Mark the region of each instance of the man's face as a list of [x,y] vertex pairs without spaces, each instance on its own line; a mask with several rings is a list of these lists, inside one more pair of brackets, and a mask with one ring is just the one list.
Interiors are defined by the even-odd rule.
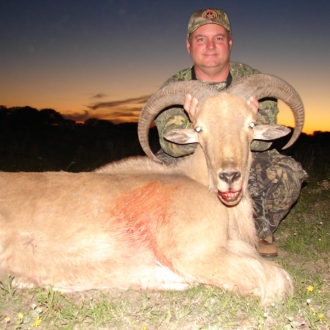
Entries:
[[217,24],[207,24],[200,27],[194,31],[186,41],[187,49],[193,61],[195,66],[206,68],[214,68],[218,67],[221,68],[229,62],[230,54],[232,43],[231,37],[229,33],[226,29],[221,26]]

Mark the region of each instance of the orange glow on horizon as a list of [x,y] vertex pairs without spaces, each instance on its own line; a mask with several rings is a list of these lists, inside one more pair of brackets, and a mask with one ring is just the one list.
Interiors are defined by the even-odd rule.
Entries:
[[[102,120],[102,119],[111,121],[115,124],[129,122],[137,122],[141,108],[145,105],[144,101],[139,103],[135,102],[117,101],[118,102],[122,102],[122,104],[111,107],[98,110],[92,110],[85,106],[77,106],[77,102],[70,102],[66,103],[63,99],[58,102],[54,102],[54,107],[47,105],[46,99],[42,99],[38,102],[36,101],[33,105],[29,104],[24,104],[27,102],[18,102],[15,104],[4,105],[9,108],[17,106],[21,107],[26,106],[30,106],[39,109],[51,108],[60,113],[66,118],[71,119],[77,122],[83,122],[89,118],[96,118]],[[318,115],[313,116],[313,112],[311,108],[314,104],[310,106],[308,102],[305,105],[305,122],[303,132],[307,134],[313,134],[314,131],[330,131],[330,116],[325,111],[325,107],[318,109]],[[281,101],[279,101],[279,106],[278,123],[290,127],[294,127],[294,118],[292,113],[288,106]],[[319,115],[323,110],[324,115]],[[67,110],[71,108],[76,110]]]

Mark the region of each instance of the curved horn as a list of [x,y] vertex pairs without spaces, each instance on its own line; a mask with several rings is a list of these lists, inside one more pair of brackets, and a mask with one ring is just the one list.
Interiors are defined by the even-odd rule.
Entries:
[[141,146],[147,156],[155,161],[160,162],[160,161],[153,153],[150,148],[148,137],[148,134],[151,124],[157,115],[165,108],[174,105],[183,105],[186,95],[190,94],[198,99],[198,103],[202,104],[205,99],[211,96],[217,95],[219,92],[215,90],[215,88],[205,83],[198,81],[178,81],[170,84],[162,88],[150,97],[141,112],[138,123],[138,135]]
[[273,97],[281,100],[289,106],[294,114],[295,126],[293,133],[288,143],[282,148],[285,149],[291,146],[298,138],[302,130],[304,123],[304,108],[300,97],[293,87],[283,80],[277,77],[267,74],[255,74],[240,79],[234,82],[226,91],[229,93],[238,95],[247,101],[251,96],[255,96],[257,99],[261,99],[265,97]]

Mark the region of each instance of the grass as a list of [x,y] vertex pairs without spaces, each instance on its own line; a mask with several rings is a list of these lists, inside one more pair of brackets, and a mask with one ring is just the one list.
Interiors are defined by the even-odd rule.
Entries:
[[280,227],[275,236],[280,249],[280,254],[277,262],[289,271],[294,281],[296,292],[285,301],[280,301],[266,308],[260,307],[258,300],[251,297],[239,297],[216,288],[201,286],[182,292],[160,292],[107,290],[78,293],[70,293],[55,292],[51,289],[38,288],[21,290],[13,288],[11,276],[5,283],[0,283],[0,329],[138,329],[142,330],[165,329],[330,329],[330,223],[329,219],[330,189],[325,185],[310,182],[302,191],[300,199]]

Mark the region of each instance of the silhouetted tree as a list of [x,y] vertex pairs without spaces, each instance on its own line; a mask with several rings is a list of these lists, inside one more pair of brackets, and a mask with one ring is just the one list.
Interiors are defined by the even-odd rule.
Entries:
[[59,125],[63,125],[63,124],[65,121],[64,117],[59,113],[52,109],[41,109],[39,112],[39,122],[42,126]]
[[36,127],[38,124],[38,110],[34,108],[27,106],[23,107],[18,107],[10,108],[9,124],[9,125],[13,127],[20,128],[19,129]]
[[10,110],[8,109],[7,108],[7,107],[0,105],[0,127],[3,127],[7,125],[8,118],[10,114]]

